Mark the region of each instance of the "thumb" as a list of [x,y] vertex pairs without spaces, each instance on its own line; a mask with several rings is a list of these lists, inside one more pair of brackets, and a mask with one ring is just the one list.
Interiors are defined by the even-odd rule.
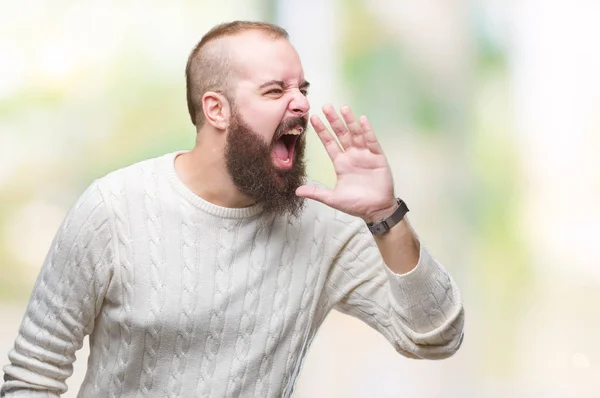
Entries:
[[331,190],[312,185],[302,185],[296,189],[296,194],[297,196],[315,200],[325,204],[329,206],[331,194]]

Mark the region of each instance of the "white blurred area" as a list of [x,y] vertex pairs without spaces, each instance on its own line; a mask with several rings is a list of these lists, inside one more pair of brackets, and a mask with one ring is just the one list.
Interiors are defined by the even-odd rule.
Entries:
[[571,2],[530,0],[516,3],[510,15],[514,26],[511,43],[513,55],[512,71],[516,132],[524,175],[523,199],[519,211],[521,222],[533,260],[539,292],[530,314],[520,326],[522,337],[520,349],[524,352],[519,371],[521,382],[532,396],[589,397],[600,396],[600,346],[597,337],[600,326],[600,313],[597,307],[600,284],[600,253],[598,246],[600,235],[600,75],[600,52],[596,43],[600,33],[597,19],[600,14],[600,2],[581,0]]
[[[600,397],[600,313],[596,304],[600,298],[600,155],[600,22],[600,2],[592,0],[458,0],[444,1],[370,0],[364,6],[435,78],[442,90],[471,92],[474,116],[490,129],[475,132],[477,136],[498,135],[491,142],[510,142],[517,150],[506,167],[518,167],[519,175],[514,184],[517,194],[506,198],[518,226],[517,239],[523,242],[532,270],[524,294],[512,307],[488,307],[478,294],[487,290],[512,291],[501,279],[477,279],[473,270],[503,266],[491,257],[487,260],[459,210],[448,205],[444,183],[454,173],[466,171],[462,152],[447,153],[442,141],[383,138],[397,182],[412,204],[410,218],[429,248],[447,266],[463,290],[467,320],[464,345],[456,356],[440,362],[408,360],[398,355],[382,337],[359,321],[333,312],[316,338],[302,372],[295,397],[397,397],[401,398]],[[135,96],[136,87],[129,87],[126,81],[112,82],[110,72],[116,68],[153,68],[153,79],[177,82],[176,115],[182,119],[170,124],[187,126],[183,86],[183,71],[188,52],[207,29],[224,20],[263,18],[266,2],[223,0],[216,5],[207,1],[162,3],[148,2],[29,0],[18,2],[0,1],[0,196],[9,195],[9,189],[25,187],[34,194],[1,217],[0,242],[32,283],[67,207],[81,191],[64,182],[62,195],[51,194],[52,172],[63,172],[74,181],[78,170],[58,164],[60,159],[83,160],[75,155],[105,141],[117,142],[116,156],[153,138],[114,137],[121,103],[113,95]],[[275,19],[288,30],[304,62],[314,112],[329,101],[339,106],[345,101],[349,83],[341,78],[340,40],[346,4],[340,0],[281,1],[276,2]],[[473,9],[477,9],[484,25],[505,44],[508,62],[508,81],[491,80],[473,84],[471,21]],[[0,364],[6,363],[26,302],[0,301]],[[317,139],[309,142],[309,174],[328,184],[334,183],[333,172]],[[85,371],[87,348],[79,353],[67,397],[75,397]],[[35,93],[63,92],[59,105],[48,108]],[[144,65],[119,65],[131,49],[143,55]],[[153,120],[159,130],[167,125],[158,111]]]
[[600,233],[600,164],[600,53],[596,42],[600,34],[600,2],[581,0],[570,2],[531,0],[518,3],[511,16],[515,27],[512,40],[515,111],[517,132],[527,177],[526,200],[522,215],[524,228],[528,229],[531,244],[538,257],[541,277],[550,274],[562,278],[600,282],[600,253],[597,246]]

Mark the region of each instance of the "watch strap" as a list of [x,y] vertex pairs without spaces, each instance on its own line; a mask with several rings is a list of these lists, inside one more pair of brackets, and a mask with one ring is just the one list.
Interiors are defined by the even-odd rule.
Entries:
[[375,223],[367,223],[368,228],[373,235],[380,235],[386,232],[401,221],[409,210],[405,202],[399,198],[395,198],[398,204],[397,208],[391,216],[379,222]]

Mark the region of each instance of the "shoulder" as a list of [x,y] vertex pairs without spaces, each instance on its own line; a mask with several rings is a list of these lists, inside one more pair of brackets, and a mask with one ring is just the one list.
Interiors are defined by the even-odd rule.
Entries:
[[[144,160],[113,171],[105,175],[94,180],[88,187],[79,199],[79,203],[84,199],[90,203],[96,202],[101,203],[107,214],[123,214],[128,213],[130,209],[138,208],[146,193],[153,194],[156,190],[157,180],[163,177],[166,173],[168,162],[174,158],[175,153],[170,153],[162,156]],[[93,201],[88,200],[93,197]]]
[[113,171],[95,180],[94,182],[106,200],[112,202],[126,201],[128,199],[138,200],[140,195],[148,192],[152,194],[158,189],[156,187],[159,180],[166,180],[169,170],[169,165],[172,165],[175,155],[179,152],[172,152],[157,157],[143,160]]
[[165,172],[169,161],[173,161],[176,153],[170,153],[154,158],[146,159],[113,171],[99,178],[95,181],[103,191],[110,192],[116,191],[123,192],[125,187],[134,187],[144,182],[150,177],[155,177]]

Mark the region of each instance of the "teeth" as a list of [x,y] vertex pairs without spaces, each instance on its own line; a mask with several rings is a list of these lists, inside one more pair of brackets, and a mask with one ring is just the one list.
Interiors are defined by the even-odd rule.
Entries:
[[299,127],[294,129],[293,129],[287,132],[286,134],[297,135],[298,135],[302,134],[303,130],[303,128]]

